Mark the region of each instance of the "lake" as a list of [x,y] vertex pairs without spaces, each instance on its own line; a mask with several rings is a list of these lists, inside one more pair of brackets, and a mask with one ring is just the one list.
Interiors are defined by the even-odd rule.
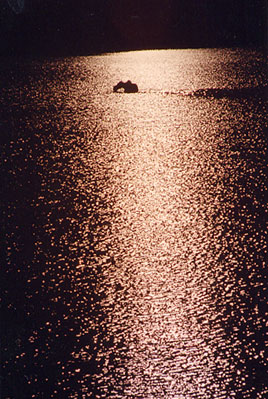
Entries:
[[[2,399],[40,398],[189,399],[264,399],[268,397],[268,333],[267,166],[267,69],[265,56],[256,50],[225,49],[142,51],[56,59],[22,59],[2,58],[0,64],[1,192],[2,254]],[[138,93],[113,93],[113,85],[129,79],[140,87]]]

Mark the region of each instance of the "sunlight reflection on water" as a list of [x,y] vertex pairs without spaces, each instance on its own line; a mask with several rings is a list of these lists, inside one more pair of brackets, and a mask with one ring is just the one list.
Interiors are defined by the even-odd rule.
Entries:
[[[213,236],[215,210],[220,207],[221,182],[214,186],[205,187],[203,179],[214,179],[214,171],[209,164],[207,150],[210,143],[210,157],[214,152],[214,162],[219,164],[219,170],[223,168],[218,159],[217,142],[208,143],[209,138],[201,139],[199,129],[208,122],[201,118],[209,112],[206,108],[199,116],[193,103],[189,113],[189,104],[183,101],[167,106],[164,100],[160,98],[155,106],[146,108],[145,100],[135,106],[134,120],[142,121],[142,130],[138,129],[135,121],[129,123],[129,100],[123,104],[124,114],[128,115],[127,123],[118,122],[125,127],[117,141],[127,140],[127,146],[120,151],[119,159],[115,162],[112,189],[116,191],[115,206],[120,216],[113,223],[112,231],[117,243],[114,249],[115,267],[107,270],[107,285],[111,287],[103,304],[103,308],[113,302],[113,317],[110,328],[115,328],[114,335],[119,335],[118,330],[122,330],[122,320],[126,324],[125,329],[129,331],[127,337],[123,335],[128,354],[125,366],[130,374],[129,387],[125,394],[144,397],[172,397],[176,394],[190,395],[226,397],[226,390],[222,386],[222,379],[228,380],[231,370],[231,361],[217,350],[225,340],[224,330],[218,320],[218,311],[209,293],[219,270],[219,265],[213,259],[213,247],[217,238]],[[213,131],[215,125],[211,122],[209,129]],[[123,287],[118,293],[118,286]]]
[[[267,138],[265,134],[264,101],[258,98],[208,98],[178,94],[182,88],[189,92],[205,88],[240,88],[265,84],[261,67],[256,74],[245,74],[257,58],[255,53],[226,50],[140,52],[69,59],[35,67],[42,77],[28,83],[23,115],[14,122],[26,138],[8,144],[6,169],[16,186],[21,187],[23,200],[19,205],[13,197],[12,185],[7,185],[7,200],[11,205],[7,222],[9,246],[16,241],[29,251],[17,250],[26,270],[27,288],[17,287],[27,299],[15,305],[30,318],[22,337],[25,361],[18,348],[11,363],[17,371],[22,365],[28,378],[19,376],[24,397],[113,398],[217,399],[238,398],[264,398],[268,391],[265,375],[267,371],[265,332],[267,328],[267,294],[265,269],[267,257],[266,229],[267,209],[265,198],[267,194]],[[134,95],[112,93],[112,84],[129,78],[139,84],[141,92]],[[23,236],[14,205],[25,214],[21,224],[28,226],[29,236]],[[9,271],[16,271],[17,257],[9,254]],[[15,113],[19,111],[16,104],[9,103]],[[43,366],[52,370],[43,375]],[[48,76],[48,71],[53,71],[53,82]],[[241,59],[249,63],[241,68]],[[13,277],[7,272],[9,285]],[[11,232],[15,225],[18,236]],[[235,66],[236,74],[229,75]]]

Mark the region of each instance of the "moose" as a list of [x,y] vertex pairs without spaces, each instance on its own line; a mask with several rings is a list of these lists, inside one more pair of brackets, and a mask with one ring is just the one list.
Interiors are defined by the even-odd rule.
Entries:
[[113,91],[116,92],[120,89],[124,89],[124,92],[127,93],[134,93],[138,92],[138,88],[137,84],[133,83],[129,80],[125,83],[121,81],[118,84],[113,87]]

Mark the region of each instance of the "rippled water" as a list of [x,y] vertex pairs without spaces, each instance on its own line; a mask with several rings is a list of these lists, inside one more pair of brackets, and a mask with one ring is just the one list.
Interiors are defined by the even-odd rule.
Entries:
[[[2,104],[0,125],[2,146],[1,203],[4,248],[2,282],[3,302],[2,321],[2,398],[30,398],[237,399],[268,398],[267,215],[267,166],[266,69],[264,57],[259,52],[236,50],[162,50],[48,60],[2,60],[0,71],[2,86],[0,97]],[[137,83],[140,89],[138,94],[113,93],[112,88],[118,81],[129,79]]]

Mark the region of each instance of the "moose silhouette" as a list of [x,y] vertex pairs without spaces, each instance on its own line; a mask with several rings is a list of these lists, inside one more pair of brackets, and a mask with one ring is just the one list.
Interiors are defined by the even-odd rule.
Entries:
[[113,87],[113,91],[116,92],[120,89],[124,89],[124,92],[127,93],[134,93],[138,92],[138,88],[137,84],[133,83],[129,80],[125,83],[121,81],[118,84]]

